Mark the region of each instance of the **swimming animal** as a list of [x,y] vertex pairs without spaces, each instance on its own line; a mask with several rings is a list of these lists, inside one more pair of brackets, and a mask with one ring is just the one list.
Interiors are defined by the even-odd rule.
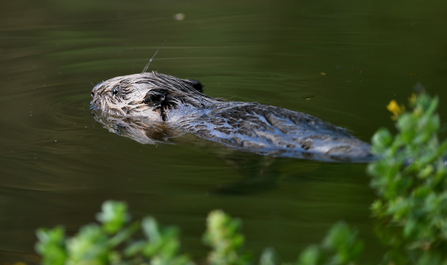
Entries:
[[290,110],[279,107],[250,102],[227,101],[222,99],[210,97],[203,93],[203,86],[198,80],[184,79],[155,72],[143,72],[143,73],[116,77],[97,84],[91,92],[92,99],[91,106],[97,119],[112,131],[131,138],[143,143],[154,143],[161,140],[182,135],[186,133],[191,133],[208,140],[216,142],[231,148],[266,155],[300,158],[327,161],[350,162],[368,162],[376,158],[370,153],[371,145],[354,137],[342,128],[305,113]]

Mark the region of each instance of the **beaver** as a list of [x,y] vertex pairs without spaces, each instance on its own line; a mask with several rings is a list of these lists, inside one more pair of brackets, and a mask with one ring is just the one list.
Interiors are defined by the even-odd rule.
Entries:
[[[279,107],[250,102],[227,101],[222,99],[211,97],[203,93],[203,86],[199,81],[190,79],[183,79],[153,71],[117,77],[107,80],[96,85],[91,92],[92,99],[91,106],[95,114],[96,119],[110,128],[121,128],[121,134],[143,143],[153,143],[157,141],[153,130],[169,137],[176,137],[185,133],[191,133],[205,139],[217,142],[231,148],[266,155],[301,158],[326,161],[357,162],[368,162],[376,158],[371,153],[369,144],[360,140],[349,134],[347,130],[305,113],[290,110]],[[177,133],[162,133],[171,130]]]

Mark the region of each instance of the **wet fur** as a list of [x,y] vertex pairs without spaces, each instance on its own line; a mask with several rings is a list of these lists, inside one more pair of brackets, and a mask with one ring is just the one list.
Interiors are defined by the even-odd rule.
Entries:
[[372,159],[369,144],[355,138],[344,129],[328,123],[310,115],[273,106],[262,105],[258,103],[225,101],[203,94],[203,85],[198,81],[178,78],[171,76],[152,72],[118,77],[110,79],[95,86],[92,91],[91,107],[105,115],[110,115],[117,119],[138,120],[138,123],[147,124],[148,128],[157,123],[167,127],[183,130],[197,135],[203,138],[217,142],[229,147],[262,154],[334,161],[364,162]]
[[[106,81],[96,85],[92,92],[93,101],[91,102],[93,107],[109,114],[121,116],[140,116],[149,110],[158,113],[162,121],[167,121],[166,111],[176,108],[181,104],[189,105],[198,108],[203,107],[205,104],[220,100],[209,97],[202,93],[203,86],[196,80],[179,79],[172,76],[152,72],[148,73],[136,74],[123,77],[117,77]],[[144,87],[148,89],[135,89],[138,87]],[[114,93],[115,88],[118,92]]]

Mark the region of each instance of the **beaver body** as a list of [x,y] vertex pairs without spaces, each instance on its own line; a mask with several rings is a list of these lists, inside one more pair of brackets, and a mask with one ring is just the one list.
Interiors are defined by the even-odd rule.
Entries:
[[213,98],[203,94],[201,83],[195,80],[182,79],[167,75],[153,72],[111,78],[93,87],[91,107],[97,112],[101,112],[101,117],[107,116],[111,118],[101,118],[103,124],[108,120],[120,124],[121,128],[130,128],[134,131],[150,128],[170,128],[177,131],[193,133],[198,136],[236,149],[270,155],[330,161],[359,162],[367,162],[375,158],[370,152],[370,145],[352,136],[344,129],[307,114],[273,106],[264,105],[252,102],[236,102]]

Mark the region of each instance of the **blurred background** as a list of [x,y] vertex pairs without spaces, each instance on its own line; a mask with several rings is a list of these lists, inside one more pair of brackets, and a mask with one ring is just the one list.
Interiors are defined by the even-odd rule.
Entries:
[[207,212],[218,208],[243,219],[247,245],[257,256],[265,247],[273,246],[283,261],[295,261],[299,252],[309,244],[320,242],[327,229],[340,219],[358,228],[368,250],[362,258],[369,263],[378,262],[384,250],[374,235],[374,223],[370,216],[369,206],[374,199],[363,164],[338,164],[269,157],[234,151],[202,141],[188,145],[144,145],[109,132],[93,119],[89,106],[91,90],[96,83],[120,75],[139,73],[161,45],[166,40],[148,70],[202,81],[207,95],[239,101],[253,101],[305,112],[350,130],[357,137],[368,142],[379,127],[393,128],[393,124],[385,107],[392,98],[404,104],[416,85],[434,95],[439,95],[441,119],[446,118],[447,44],[447,1],[378,1],[374,0],[312,1],[236,1],[232,0],[132,1],[105,0],[91,1],[18,0],[2,2],[0,12],[0,214],[0,265],[21,261],[31,265],[39,262],[34,250],[36,228],[64,225],[71,235],[83,224],[93,222],[102,202],[108,199],[128,201],[134,219],[150,214],[166,225],[178,225],[182,231],[183,249],[200,262],[208,250],[201,242]]

